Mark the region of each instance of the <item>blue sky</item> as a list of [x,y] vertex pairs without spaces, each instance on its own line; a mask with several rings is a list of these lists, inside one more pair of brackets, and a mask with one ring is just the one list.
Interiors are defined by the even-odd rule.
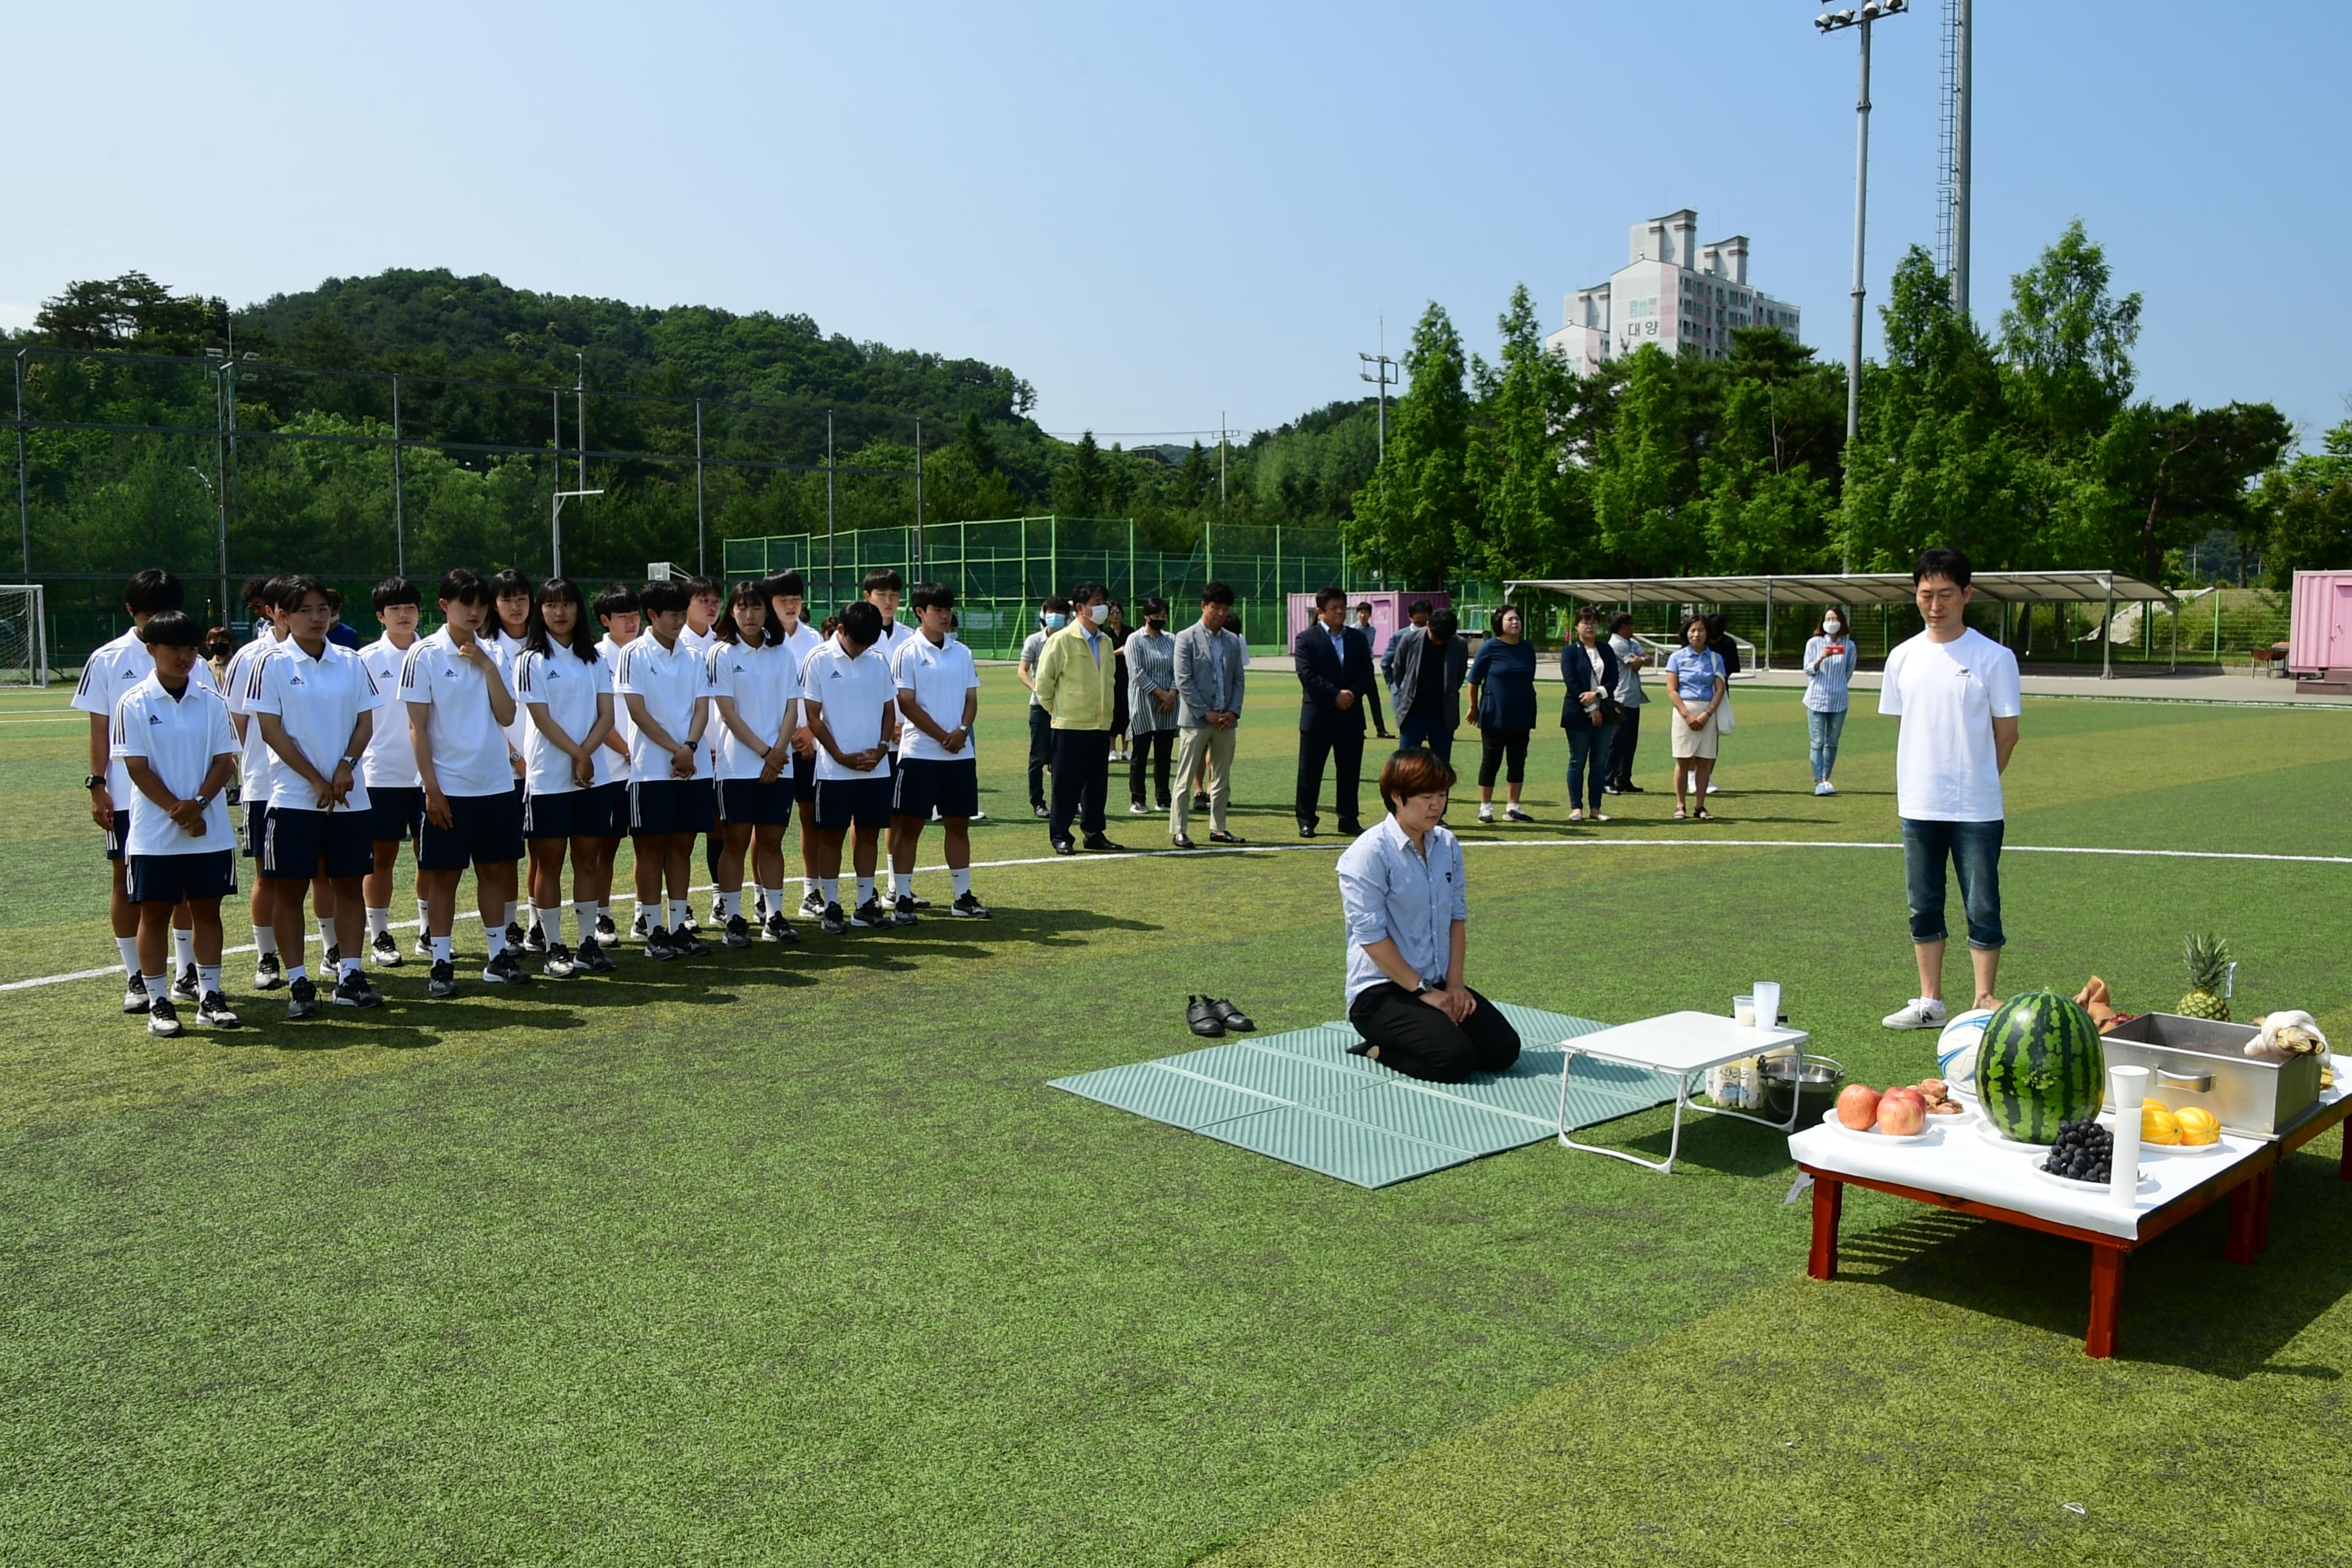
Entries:
[[[392,266],[446,266],[542,289],[811,314],[826,331],[1007,363],[1035,384],[1047,429],[1154,434],[1268,425],[1362,389],[1357,367],[1385,311],[1391,353],[1433,298],[1491,355],[1495,316],[1521,280],[1554,327],[1564,294],[1621,265],[1630,223],[1687,205],[1707,237],[1750,235],[1754,282],[1802,306],[1806,341],[1842,355],[1851,227],[1853,41],[1816,36],[1806,0],[1475,5],[505,5],[32,7],[11,16],[0,323],[17,324],[68,280],[131,269],[239,302]],[[2341,418],[2352,386],[2352,313],[2326,278],[2352,253],[2332,103],[2352,48],[2352,7],[2302,0],[2261,6],[1979,0],[1975,300],[1990,321],[2012,273],[2078,215],[2147,307],[2140,390],[2160,400],[2272,399],[2311,435]],[[1870,271],[1874,310],[1904,244],[1933,240],[1937,0],[1877,30]]]

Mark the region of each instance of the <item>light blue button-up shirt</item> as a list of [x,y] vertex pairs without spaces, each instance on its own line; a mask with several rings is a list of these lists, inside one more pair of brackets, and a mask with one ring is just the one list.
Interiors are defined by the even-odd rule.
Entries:
[[1425,855],[1415,850],[1410,836],[1390,816],[1357,838],[1339,858],[1338,874],[1348,941],[1346,995],[1349,1004],[1360,994],[1391,979],[1364,950],[1385,937],[1392,941],[1408,965],[1429,984],[1443,984],[1448,970],[1452,921],[1467,919],[1465,870],[1459,841],[1444,826],[1434,827],[1424,837]]

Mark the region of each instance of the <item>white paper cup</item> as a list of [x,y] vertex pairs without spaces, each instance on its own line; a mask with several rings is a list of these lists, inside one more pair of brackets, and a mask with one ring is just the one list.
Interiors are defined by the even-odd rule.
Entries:
[[1737,1024],[1742,1026],[1752,1027],[1757,1024],[1757,1014],[1754,996],[1747,994],[1736,994],[1733,1000],[1733,1016]]
[[1780,1015],[1781,985],[1778,982],[1760,981],[1754,984],[1753,994],[1755,1022],[1759,1026],[1769,1028],[1777,1026]]

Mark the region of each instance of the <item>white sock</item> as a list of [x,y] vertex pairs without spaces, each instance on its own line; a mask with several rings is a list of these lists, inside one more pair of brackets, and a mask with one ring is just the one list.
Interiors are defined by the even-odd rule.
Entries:
[[839,904],[839,881],[837,878],[832,879],[820,879],[818,886],[822,897],[828,905]]
[[583,944],[593,938],[599,905],[592,900],[574,900],[572,906]]
[[344,978],[355,975],[360,972],[362,966],[359,957],[347,955],[341,958],[339,967],[339,976]]
[[668,902],[669,919],[669,928],[674,931],[683,930],[690,915],[690,907],[688,900],[673,900]]
[[960,898],[971,892],[971,874],[970,867],[957,868],[951,868],[951,880],[955,895]]
[[168,1000],[169,975],[142,975],[142,979],[151,1001],[159,1000]]
[[278,949],[273,927],[256,925],[251,928],[258,956],[274,956],[278,954]]
[[740,894],[719,891],[714,894],[713,916],[715,923],[723,924],[733,918],[736,909],[736,901]]
[[504,907],[504,923],[510,928],[519,923],[521,906],[520,900],[508,900]]
[[192,930],[173,929],[174,973],[183,973],[194,963],[194,952]]
[[446,935],[429,938],[434,957],[436,962],[451,962],[453,957],[451,937]]
[[218,994],[221,989],[221,966],[216,964],[208,966],[198,964],[200,996]]
[[493,960],[507,949],[506,929],[502,925],[489,928],[487,932],[487,958]]
[[875,879],[867,876],[858,876],[856,879],[856,892],[860,908],[875,899]]
[[771,917],[784,913],[782,888],[762,888],[761,891],[765,900]]
[[[551,947],[562,943],[562,906],[558,905],[552,910],[535,910],[535,920],[544,940]],[[593,928],[583,925],[582,931],[585,934]]]
[[820,892],[820,880],[815,878],[804,876],[802,879],[803,888],[803,898]]
[[334,917],[331,916],[318,917],[318,926],[321,948],[334,947],[339,945]]
[[308,978],[307,965],[299,963],[287,967],[286,977],[289,983],[300,981]]
[[388,934],[390,923],[390,910],[388,907],[383,908],[369,907],[365,910],[366,927],[371,942]]
[[912,897],[912,872],[894,872],[891,877],[894,898]]
[[142,973],[139,956],[137,939],[118,937],[116,941],[120,960],[128,976],[138,976]]
[[421,936],[428,931],[430,921],[428,906],[425,900],[419,899],[416,902],[417,913],[417,930]]
[[593,911],[598,919],[611,919],[612,908],[612,901],[608,899],[600,901],[593,906]]

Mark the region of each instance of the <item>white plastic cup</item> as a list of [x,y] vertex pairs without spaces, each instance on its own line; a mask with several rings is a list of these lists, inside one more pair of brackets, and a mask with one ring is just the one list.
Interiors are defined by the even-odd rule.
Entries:
[[1759,980],[1753,986],[1754,1017],[1757,1026],[1767,1029],[1777,1027],[1780,1015],[1780,983]]
[[2136,1207],[2141,1139],[2142,1112],[2149,1074],[2147,1068],[2134,1066],[2116,1066],[2110,1069],[2116,1115],[2111,1164],[2110,1198],[2126,1208]]
[[1756,1026],[1757,1015],[1754,996],[1748,994],[1736,994],[1733,1000],[1733,1016],[1737,1024],[1744,1027],[1752,1027]]

